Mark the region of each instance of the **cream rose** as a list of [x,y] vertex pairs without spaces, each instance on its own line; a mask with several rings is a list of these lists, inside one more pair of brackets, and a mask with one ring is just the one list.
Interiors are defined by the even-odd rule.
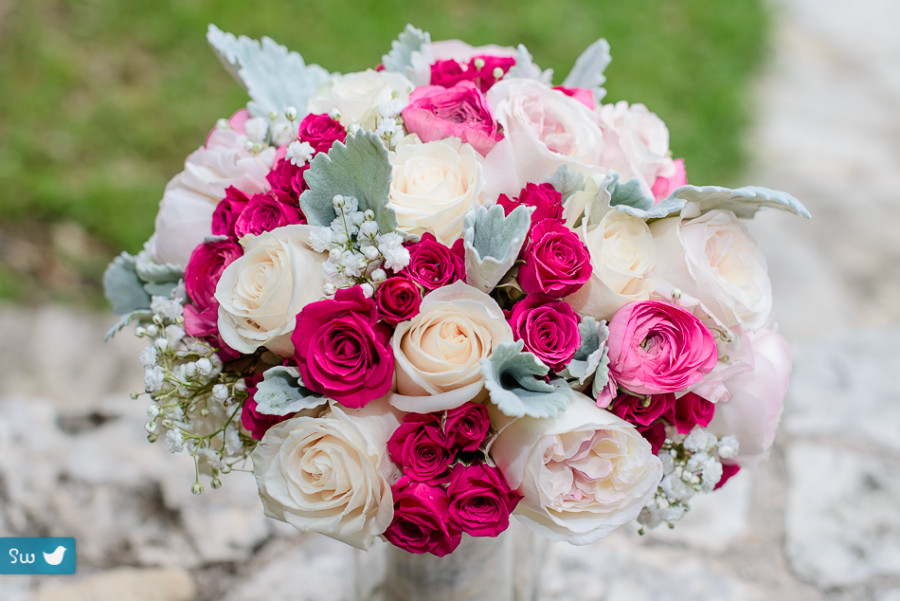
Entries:
[[630,302],[648,299],[655,286],[653,280],[648,277],[655,264],[655,245],[651,231],[643,219],[614,209],[606,213],[596,226],[581,225],[581,236],[589,251],[593,270],[590,280],[574,294],[565,299],[579,314],[607,320],[620,308]]
[[400,231],[415,234],[430,232],[443,244],[450,245],[460,237],[466,212],[478,199],[484,184],[479,156],[473,147],[455,138],[449,138],[444,140],[422,143],[404,143],[391,153],[392,176],[388,206],[396,212]]
[[494,118],[502,125],[505,138],[497,144],[485,159],[485,175],[491,187],[485,192],[487,198],[494,198],[501,193],[515,195],[526,183],[546,181],[561,165],[584,169],[600,166],[604,141],[602,132],[596,123],[596,115],[577,100],[536,80],[513,78],[506,78],[494,85],[486,95]]
[[335,109],[340,113],[340,121],[344,128],[356,124],[366,129],[375,130],[377,126],[378,106],[395,101],[401,108],[407,104],[409,95],[415,86],[402,74],[382,71],[367,70],[365,71],[336,76],[318,88],[308,102],[307,111],[312,114],[329,113]]
[[270,428],[251,455],[253,469],[266,515],[290,524],[301,531],[321,533],[361,549],[367,549],[374,538],[386,530],[394,516],[391,483],[401,475],[387,457],[387,441],[400,422],[384,399],[368,403],[364,408],[351,410],[332,402],[328,411],[321,417],[295,417]]
[[216,287],[215,298],[219,301],[218,328],[223,340],[232,348],[248,355],[263,346],[283,357],[291,356],[294,351],[290,336],[295,326],[295,317],[304,306],[322,298],[325,279],[322,265],[328,256],[313,251],[309,245],[309,225],[292,225],[275,229],[255,237],[247,237],[241,241],[245,251],[243,255],[225,268]]
[[671,218],[660,220],[650,226],[657,245],[657,266],[651,277],[665,284],[665,289],[659,291],[666,296],[673,288],[698,300],[706,311],[722,326],[729,328],[737,325],[748,330],[755,330],[764,326],[770,319],[772,307],[771,287],[765,259],[746,227],[732,212],[721,210],[713,210],[693,219]]
[[659,459],[652,452],[650,445],[633,426],[597,406],[591,398],[577,392],[575,397],[563,412],[553,419],[520,418],[501,429],[490,450],[491,456],[504,475],[509,486],[524,496],[514,513],[533,530],[555,541],[563,540],[573,544],[587,544],[605,536],[619,526],[633,520],[655,492],[662,476],[662,467]]
[[478,396],[484,390],[480,360],[489,357],[496,345],[513,342],[512,331],[497,303],[488,295],[459,281],[438,289],[424,296],[418,316],[397,325],[392,341],[394,355],[397,394],[392,397],[391,404],[402,410],[422,413],[454,408]]
[[185,162],[185,168],[167,184],[155,222],[155,232],[148,244],[148,250],[156,263],[168,263],[185,266],[193,249],[211,234],[212,215],[219,201],[224,197],[226,187],[234,186],[248,194],[264,192],[267,188],[266,176],[275,159],[276,150],[270,147],[256,155],[244,148],[247,136],[230,129],[213,129],[205,145],[189,155]]

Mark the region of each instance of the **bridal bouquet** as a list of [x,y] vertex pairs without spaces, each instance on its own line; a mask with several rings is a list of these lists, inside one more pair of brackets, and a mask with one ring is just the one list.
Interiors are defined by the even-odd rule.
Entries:
[[112,262],[103,280],[121,327],[131,322],[149,343],[140,357],[150,400],[148,436],[192,457],[196,467],[195,493],[235,469],[252,469],[266,515],[365,549],[378,536],[411,553],[449,554],[466,535],[494,537],[507,528],[511,514],[550,539],[586,544],[635,519],[644,528],[677,522],[695,494],[708,493],[765,456],[772,442],[791,366],[787,345],[775,329],[766,264],[743,222],[765,206],[809,216],[795,198],[761,187],[688,186],[684,161],[672,158],[665,124],[642,104],[602,104],[609,45],[602,39],[585,50],[560,86],[523,48],[473,47],[459,41],[432,42],[428,34],[409,26],[373,69],[349,74],[330,73],[270,40],[239,38],[210,26],[208,39],[222,61],[249,91],[248,107],[219,122],[165,189],[152,237],[136,256],[124,253]]

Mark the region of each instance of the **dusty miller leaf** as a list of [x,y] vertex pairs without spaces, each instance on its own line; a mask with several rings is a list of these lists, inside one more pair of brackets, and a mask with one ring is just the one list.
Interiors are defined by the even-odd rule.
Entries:
[[144,288],[144,283],[138,275],[137,270],[137,258],[125,252],[123,252],[109,264],[104,273],[103,282],[105,296],[113,306],[112,311],[118,315],[126,315],[139,310],[150,309],[151,297]]
[[529,416],[539,418],[555,417],[575,395],[564,379],[557,378],[549,382],[544,378],[550,369],[530,352],[523,352],[524,344],[521,340],[514,343],[504,343],[497,346],[489,358],[480,360],[482,371],[491,402],[504,414],[513,417]]
[[524,45],[519,44],[517,48],[517,54],[515,60],[515,65],[507,72],[507,77],[514,78],[521,78],[538,80],[549,85],[552,80],[553,70],[549,69],[542,71],[533,61],[530,53]]
[[335,142],[327,154],[318,153],[303,176],[309,187],[300,197],[300,205],[310,225],[329,226],[337,216],[333,204],[333,196],[338,195],[357,197],[359,211],[372,210],[381,233],[389,233],[397,227],[396,213],[388,207],[391,176],[391,166],[388,159],[388,153],[381,139],[374,132],[360,131],[353,134],[348,134],[345,143]]
[[664,202],[674,199],[696,204],[700,214],[716,209],[722,209],[730,211],[740,218],[751,219],[760,208],[774,208],[786,211],[810,219],[810,213],[796,198],[787,193],[756,186],[747,186],[735,189],[730,189],[717,186],[706,186],[700,187],[687,185],[676,189]]
[[149,310],[142,310],[133,311],[123,316],[105,333],[104,342],[108,342],[115,334],[127,325],[133,320],[148,321],[152,320],[152,312]]
[[685,202],[673,195],[656,204],[653,198],[645,194],[638,180],[634,179],[619,183],[619,174],[613,174],[611,181],[607,184],[606,189],[610,196],[609,206],[643,219],[654,219],[663,218],[681,211],[684,206]]
[[591,90],[594,94],[594,101],[599,102],[606,96],[606,90],[602,87],[606,80],[604,72],[611,61],[610,47],[606,39],[599,39],[586,49],[577,59],[572,70],[565,79],[562,85],[566,87],[582,88]]
[[584,189],[585,179],[583,175],[573,170],[566,165],[562,165],[548,178],[547,183],[549,183],[561,194],[564,203],[573,193]]
[[[428,84],[429,80],[422,81],[422,67],[426,66],[422,59],[424,53],[431,54],[427,50],[431,43],[430,34],[408,24],[404,30],[391,45],[391,51],[382,57],[382,63],[386,71],[399,73],[405,75],[416,85],[423,85]],[[430,68],[427,74],[430,80]]]
[[578,380],[579,385],[583,385],[590,377],[594,376],[601,363],[603,358],[607,353],[606,342],[608,338],[609,331],[605,321],[597,322],[592,316],[582,318],[578,325],[581,343],[573,358],[567,366],[564,372],[560,374],[564,377]]
[[256,411],[261,414],[282,416],[317,407],[327,403],[327,398],[305,388],[299,376],[299,372],[296,368],[281,366],[276,366],[264,371],[263,380],[258,384],[254,399],[257,404]]
[[524,206],[518,206],[505,217],[503,207],[498,204],[488,208],[481,206],[471,209],[466,215],[463,230],[467,283],[485,292],[492,290],[500,281],[513,265],[529,231],[531,210]]
[[329,72],[317,65],[307,65],[299,53],[291,52],[268,37],[263,37],[261,42],[244,36],[237,37],[210,24],[207,35],[207,40],[227,70],[244,86],[251,98],[248,109],[252,115],[268,118],[271,113],[283,114],[287,107],[294,107],[301,115],[305,113],[307,102],[317,88],[329,79]]

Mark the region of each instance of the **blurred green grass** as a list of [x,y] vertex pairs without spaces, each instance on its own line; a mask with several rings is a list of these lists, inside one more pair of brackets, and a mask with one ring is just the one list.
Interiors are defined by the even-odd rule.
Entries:
[[432,33],[432,39],[458,38],[473,44],[527,45],[539,66],[555,69],[557,83],[562,80],[581,51],[600,36],[609,39],[614,60],[607,71],[607,101],[643,102],[669,124],[673,154],[685,157],[690,181],[705,184],[736,184],[746,158],[742,140],[751,110],[750,82],[765,55],[768,16],[761,0],[634,0],[627,2],[578,0],[417,2],[344,0],[246,3],[206,0],[8,0],[0,6],[0,274],[0,298],[31,302],[50,299],[76,301],[95,297],[104,263],[122,248],[135,253],[150,234],[164,183],[181,169],[184,158],[201,144],[218,117],[228,116],[247,101],[244,92],[221,67],[205,41],[207,23],[250,37],[268,36],[332,71],[349,72],[375,65],[407,22]]

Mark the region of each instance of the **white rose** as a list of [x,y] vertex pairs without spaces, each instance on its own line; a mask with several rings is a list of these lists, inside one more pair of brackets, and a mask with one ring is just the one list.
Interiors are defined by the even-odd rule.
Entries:
[[620,308],[630,302],[648,299],[655,286],[653,280],[648,277],[655,264],[655,245],[651,231],[643,219],[617,210],[613,210],[606,213],[596,226],[581,225],[581,236],[589,251],[593,270],[588,282],[565,300],[580,314],[608,320]]
[[290,336],[294,329],[296,316],[305,305],[323,298],[325,279],[323,265],[328,256],[313,251],[309,245],[309,225],[292,225],[275,229],[255,237],[245,237],[241,242],[244,247],[244,255],[227,266],[223,271],[216,288],[215,298],[219,301],[218,328],[223,340],[232,348],[248,355],[263,346],[283,357],[292,356],[294,348]]
[[713,210],[693,219],[671,218],[660,220],[650,226],[657,245],[657,266],[652,275],[657,281],[665,283],[665,288],[659,292],[667,297],[673,288],[698,300],[706,312],[726,329],[737,325],[748,330],[760,329],[770,320],[772,306],[771,286],[764,257],[744,224],[731,211]]
[[543,182],[562,165],[584,169],[599,166],[604,142],[602,133],[596,122],[596,114],[575,99],[538,81],[529,79],[507,78],[494,85],[486,94],[494,118],[503,126],[504,137],[485,158],[485,174],[489,188],[485,192],[486,198],[495,198],[501,193],[515,195],[529,182]]
[[329,113],[336,109],[340,114],[340,121],[344,128],[356,124],[366,129],[375,130],[377,126],[378,106],[395,101],[401,108],[408,103],[409,95],[414,86],[408,79],[401,74],[383,71],[379,72],[370,69],[365,71],[336,76],[318,88],[308,102],[307,111],[311,114]]
[[360,409],[348,409],[332,402],[329,412],[320,417],[295,417],[270,428],[251,455],[253,469],[266,515],[290,524],[301,531],[321,533],[361,549],[367,549],[375,537],[386,531],[393,517],[393,502],[390,483],[399,477],[399,470],[387,459],[386,443],[400,422],[384,400],[376,400]]
[[439,242],[450,245],[460,237],[466,212],[476,202],[484,184],[479,156],[472,146],[454,138],[424,143],[406,143],[399,146],[389,155],[392,166],[392,176],[388,206],[396,212],[399,230],[413,234],[432,233]]
[[489,357],[495,347],[502,343],[513,343],[512,331],[499,306],[490,296],[458,280],[450,285],[435,290],[424,297],[418,314],[411,320],[397,324],[392,340],[395,363],[396,387],[398,394],[392,396],[391,403],[401,410],[422,413],[455,408],[479,395],[484,388],[480,360]]
[[218,203],[225,195],[225,189],[232,185],[248,194],[263,192],[268,188],[266,177],[275,159],[276,150],[270,147],[256,155],[245,149],[246,136],[229,129],[215,129],[210,135],[205,146],[197,150],[187,157],[184,170],[173,178],[166,186],[155,224],[155,232],[148,245],[148,250],[155,261],[163,264],[168,263],[185,266],[193,249],[211,234],[212,215]]
[[652,197],[651,189],[657,177],[673,175],[675,167],[669,153],[669,132],[664,122],[642,104],[629,105],[625,100],[614,104],[602,105],[598,111],[598,122],[605,138],[605,142],[602,163],[604,167],[619,174],[621,182],[637,178],[646,194]]
[[511,488],[524,495],[514,513],[533,530],[555,541],[564,540],[573,544],[587,544],[607,535],[616,528],[634,519],[656,491],[662,476],[662,463],[652,452],[650,445],[633,426],[597,406],[591,398],[577,392],[575,397],[563,412],[551,419],[520,418],[501,429],[489,452]]

